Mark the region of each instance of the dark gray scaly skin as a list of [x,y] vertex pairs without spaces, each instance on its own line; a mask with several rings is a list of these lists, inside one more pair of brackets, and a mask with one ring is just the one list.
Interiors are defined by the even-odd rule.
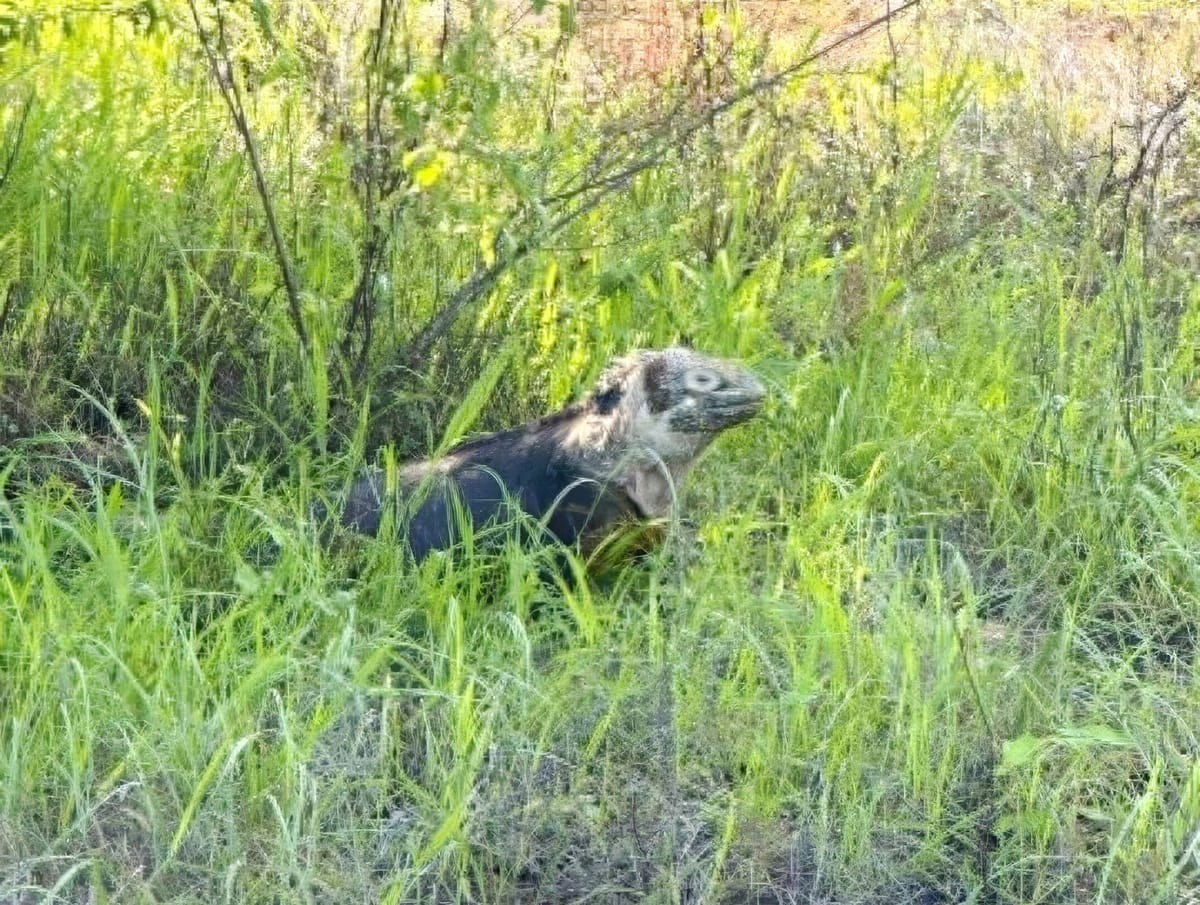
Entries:
[[[636,351],[613,362],[588,398],[559,412],[522,426],[462,443],[441,458],[404,465],[397,474],[396,525],[417,560],[456,543],[463,514],[477,530],[492,522],[508,521],[513,505],[542,523],[553,538],[590,554],[619,524],[669,518],[675,511],[677,489],[696,459],[721,432],[753,417],[761,408],[765,392],[762,383],[744,366],[682,348]],[[379,531],[389,499],[383,470],[371,469],[352,486],[341,514],[342,525],[373,536]]]

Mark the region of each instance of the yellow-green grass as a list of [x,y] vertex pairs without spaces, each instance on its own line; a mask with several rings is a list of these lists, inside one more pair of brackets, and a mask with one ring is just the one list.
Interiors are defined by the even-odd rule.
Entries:
[[[360,375],[339,345],[366,225],[351,180],[362,148],[330,125],[329,48],[364,49],[350,22],[268,7],[228,13],[263,157],[301,280],[313,349],[300,355],[246,161],[202,60],[187,8],[163,3],[164,21],[55,10],[0,36],[0,168],[14,148],[0,203],[0,671],[0,902],[135,902],[1188,902],[1200,890],[1200,589],[1195,354],[1200,306],[1187,204],[1197,199],[1195,125],[1182,125],[1153,181],[1106,184],[1132,171],[1068,122],[1093,101],[1040,99],[1041,61],[935,54],[939,20],[924,20],[896,64],[814,74],[726,117],[510,268],[413,375],[405,346],[453,287],[506,248],[502,228],[538,230],[540,204],[601,150],[636,151],[637,100],[620,114],[551,93],[549,50],[494,39],[486,16],[456,36],[456,54],[414,37],[412,71],[395,85],[395,141],[412,143],[411,182],[385,205],[391,237],[370,354]],[[410,564],[392,538],[323,538],[312,516],[375,454],[385,463],[548,410],[583,392],[614,351],[680,340],[750,361],[772,390],[762,416],[720,440],[695,473],[663,550],[599,580],[553,575],[554,550],[481,547]],[[762,61],[748,45],[730,78],[751,80]],[[343,105],[358,118],[366,100],[351,86]],[[969,49],[976,24],[948,18]]]

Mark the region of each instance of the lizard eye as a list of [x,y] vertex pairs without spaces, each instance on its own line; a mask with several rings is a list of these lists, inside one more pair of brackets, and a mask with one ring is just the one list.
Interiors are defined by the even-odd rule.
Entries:
[[720,387],[721,379],[714,371],[706,369],[697,369],[688,371],[685,377],[685,386],[687,390],[698,392],[710,392]]

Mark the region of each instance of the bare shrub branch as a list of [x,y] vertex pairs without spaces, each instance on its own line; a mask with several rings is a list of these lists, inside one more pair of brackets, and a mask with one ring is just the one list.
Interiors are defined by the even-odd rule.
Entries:
[[[553,210],[557,207],[560,215],[547,224],[535,227],[490,266],[480,267],[455,291],[441,308],[416,334],[405,357],[409,368],[418,369],[436,342],[440,340],[469,306],[480,299],[508,268],[542,245],[544,241],[628,186],[636,176],[660,165],[671,151],[685,146],[723,114],[753,98],[782,86],[817,61],[844,45],[858,39],[920,4],[923,0],[910,0],[805,56],[799,61],[712,104],[699,113],[680,123],[678,118],[680,107],[650,125],[639,145],[622,159],[630,162],[609,164],[610,150],[602,147],[580,176],[581,182],[543,198],[537,208]],[[572,209],[563,210],[570,202],[578,202]],[[614,168],[605,174],[606,165]]]
[[23,142],[26,128],[35,97],[32,91],[27,97],[17,124],[16,132],[11,146],[8,150],[5,161],[3,170],[0,174],[0,191],[3,190],[15,167]]
[[378,21],[368,46],[365,63],[365,89],[364,156],[361,179],[354,183],[359,188],[366,233],[360,257],[360,275],[348,303],[341,345],[342,353],[357,381],[365,371],[374,333],[375,289],[380,265],[385,260],[390,242],[390,230],[379,223],[379,204],[395,191],[396,180],[390,169],[385,142],[384,115],[388,94],[385,87],[399,8],[392,0],[380,0]]
[[224,29],[224,20],[219,4],[215,5],[217,21],[216,45],[202,22],[196,0],[188,0],[199,40],[210,65],[214,78],[230,112],[247,152],[257,191],[261,201],[288,299],[289,315],[298,338],[302,354],[307,357],[309,350],[309,341],[303,318],[299,283],[278,224],[274,205],[254,134],[250,126],[236,77]]

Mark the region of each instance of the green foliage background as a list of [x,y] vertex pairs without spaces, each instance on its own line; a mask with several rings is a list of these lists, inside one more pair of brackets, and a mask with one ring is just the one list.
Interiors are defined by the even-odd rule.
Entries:
[[[998,54],[988,20],[936,2],[906,26],[903,49],[838,71],[821,60],[776,90],[756,92],[705,127],[704,111],[811,49],[755,36],[734,9],[703,19],[704,49],[666,85],[596,102],[571,70],[580,39],[569,9],[514,30],[507,6],[474,2],[443,32],[431,4],[403,3],[384,34],[376,8],[284,3],[150,4],[16,4],[0,22],[0,901],[1200,902],[1200,547],[1197,536],[1198,146],[1193,83],[1139,84],[1145,112],[1133,131],[1112,130],[1094,99],[1041,92],[1039,60]],[[714,449],[685,494],[688,519],[657,557],[600,583],[539,581],[544,551],[514,550],[409,564],[388,540],[323,546],[308,514],[368,461],[425,454],[471,432],[508,425],[575,399],[614,353],[679,340],[751,363],[772,387],[767,412]],[[298,285],[308,348],[300,343],[247,157],[203,50],[204,35],[241,91]],[[459,288],[495,266],[495,277],[443,334],[428,329]],[[1160,5],[1182,33],[1196,24],[1179,6]]]

